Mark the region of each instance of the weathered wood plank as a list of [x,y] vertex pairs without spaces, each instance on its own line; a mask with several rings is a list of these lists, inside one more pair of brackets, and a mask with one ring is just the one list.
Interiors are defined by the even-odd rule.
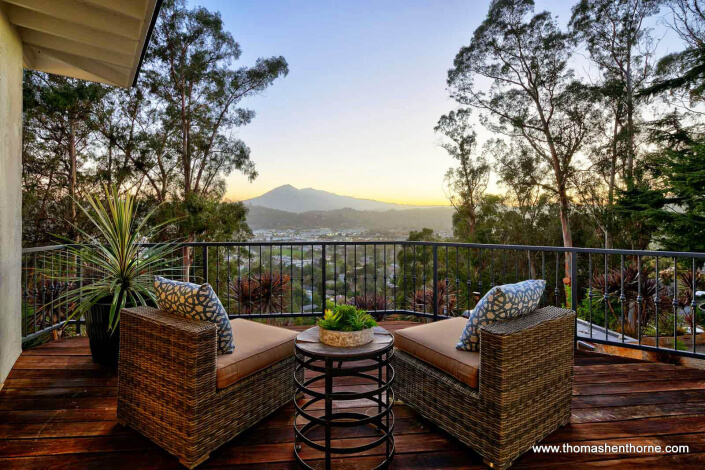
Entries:
[[15,363],[14,368],[19,369],[55,369],[59,367],[67,369],[78,369],[99,370],[104,369],[102,365],[94,364],[90,356],[26,356],[22,355]]
[[48,387],[44,388],[34,387],[18,387],[13,382],[11,387],[4,387],[0,392],[0,399],[11,399],[16,398],[20,399],[31,398],[72,398],[95,397],[113,397],[117,396],[117,391],[115,386],[101,386],[97,387],[93,386],[83,387]]
[[90,369],[52,369],[48,370],[44,369],[13,369],[8,376],[8,379],[61,379],[84,378],[90,379],[103,378],[107,378],[116,379],[116,374],[115,370],[105,368],[100,370]]
[[103,421],[116,421],[116,409],[63,409],[61,410],[24,410],[0,411],[0,422],[8,424],[14,423],[19,424],[45,423],[62,422],[80,422]]
[[8,389],[54,388],[77,387],[117,387],[117,377],[98,377],[92,378],[88,377],[80,378],[68,378],[64,379],[58,378],[41,378],[19,379],[10,379],[6,380],[3,390]]
[[682,416],[705,415],[705,401],[700,402],[682,403],[670,403],[615,407],[591,408],[573,409],[572,414],[571,422],[576,424],[596,422],[619,421],[638,419],[650,417]]
[[74,337],[70,338],[66,338],[46,343],[33,348],[30,350],[37,350],[57,348],[82,348],[89,353],[90,353],[89,341],[87,337]]
[[668,373],[668,371],[681,370],[684,368],[678,365],[659,363],[640,363],[638,364],[610,364],[588,365],[581,365],[574,367],[574,372],[575,376],[588,375],[594,375],[604,373],[611,374],[622,373],[639,372],[643,371],[660,373],[658,372]]
[[688,434],[705,433],[705,416],[689,416],[676,419],[660,418],[648,418],[624,421],[577,424],[572,423],[559,429],[547,437],[543,442],[549,443],[604,439],[611,439],[629,437],[650,436],[676,434]]
[[[265,462],[288,462],[294,459],[291,442],[281,444],[263,444],[240,447],[226,446],[212,455],[210,465],[234,465],[251,464]],[[425,452],[433,452],[453,450],[461,450],[462,448],[460,444],[442,435],[426,434],[404,434],[395,437],[396,450],[398,454]],[[344,448],[359,446],[371,442],[375,438],[353,438],[347,439],[333,440],[331,445]],[[323,457],[322,453],[306,447],[301,454],[303,458],[315,460]],[[380,447],[355,455],[364,456],[381,455],[385,450]]]
[[51,410],[74,409],[111,409],[115,410],[117,405],[117,397],[88,397],[86,398],[55,398],[25,399],[0,399],[0,410]]
[[705,394],[702,390],[678,390],[674,391],[664,391],[652,393],[632,393],[620,394],[573,396],[572,405],[572,409],[628,406],[656,404],[671,403],[686,403],[699,402],[703,401]]
[[702,390],[705,397],[705,380],[672,380],[668,381],[641,382],[635,383],[630,382],[620,383],[592,384],[575,384],[573,388],[575,395],[601,395],[614,394],[637,393],[648,393],[672,391],[685,390]]
[[42,438],[83,437],[90,436],[115,436],[129,434],[135,432],[127,428],[118,424],[113,420],[109,421],[92,421],[70,422],[55,422],[36,424],[0,424],[0,439],[19,439]]
[[585,374],[575,375],[574,380],[574,384],[588,384],[642,382],[650,382],[680,380],[693,380],[691,381],[705,380],[705,370],[691,369],[682,368],[666,371],[661,370],[657,371],[641,371],[629,370],[615,373]]
[[56,355],[65,356],[90,356],[90,350],[86,348],[80,347],[57,347],[51,348],[39,348],[27,350],[23,352],[23,355],[28,356],[52,356]]

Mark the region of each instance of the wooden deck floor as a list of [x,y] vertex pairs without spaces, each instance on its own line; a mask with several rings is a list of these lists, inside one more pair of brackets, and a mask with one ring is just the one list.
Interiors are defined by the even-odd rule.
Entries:
[[[51,343],[23,352],[0,393],[0,469],[90,468],[103,469],[122,468],[138,469],[181,468],[175,459],[135,432],[116,423],[116,373],[92,364],[86,338],[78,338]],[[586,353],[576,353],[572,423],[547,437],[544,443],[663,445],[689,445],[691,453],[662,455],[594,454],[589,453],[541,455],[530,452],[520,458],[512,468],[696,468],[705,468],[705,371],[686,369],[678,366]],[[452,469],[483,468],[480,457],[422,419],[406,406],[398,404],[395,408],[397,453],[392,468]],[[293,469],[292,406],[287,406],[214,453],[204,467],[236,467],[242,469]],[[363,457],[340,459],[335,468],[368,468],[379,457],[368,455]],[[341,445],[352,445],[365,439],[365,435],[349,434]],[[409,326],[404,322],[387,322],[384,326],[391,330]],[[352,402],[350,406],[366,411],[366,403]]]

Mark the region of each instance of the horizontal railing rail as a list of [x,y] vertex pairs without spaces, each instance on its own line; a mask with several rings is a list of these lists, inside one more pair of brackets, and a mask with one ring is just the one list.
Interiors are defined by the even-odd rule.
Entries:
[[[581,341],[693,357],[705,357],[705,336],[699,326],[705,324],[705,314],[696,293],[705,290],[705,253],[462,243],[413,241],[298,241],[199,242],[185,243],[168,263],[168,276],[183,280],[212,285],[231,318],[283,319],[294,322],[303,318],[320,316],[329,304],[345,303],[360,306],[379,318],[393,314],[436,320],[460,315],[471,310],[483,295],[494,286],[529,279],[545,279],[546,283],[542,304],[569,307],[577,311],[576,338]],[[63,293],[91,280],[73,272],[72,282],[61,281],[68,271],[79,266],[64,245],[23,249],[23,337],[28,341],[66,325],[72,307],[56,301]]]

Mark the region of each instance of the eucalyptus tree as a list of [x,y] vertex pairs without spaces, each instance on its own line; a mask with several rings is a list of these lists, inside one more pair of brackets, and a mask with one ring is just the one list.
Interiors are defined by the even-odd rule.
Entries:
[[[82,186],[90,176],[86,164],[92,157],[95,130],[91,124],[91,118],[97,105],[108,91],[106,87],[95,83],[36,72],[26,72],[24,76],[24,126],[25,142],[23,158],[23,175],[25,182],[25,201],[39,203],[39,210],[31,215],[35,222],[26,226],[36,232],[32,234],[24,233],[31,242],[50,242],[50,235],[44,232],[66,234],[76,237],[74,227],[78,222],[77,199],[83,195]],[[53,223],[47,226],[48,219],[52,219]]]
[[[574,49],[574,37],[560,29],[555,20],[548,11],[534,14],[534,3],[530,0],[494,0],[491,4],[486,19],[475,31],[469,45],[461,48],[448,75],[448,82],[452,96],[461,104],[480,110],[482,123],[492,132],[526,144],[544,162],[550,167],[553,178],[545,187],[558,202],[564,247],[572,247],[573,243],[569,214],[570,208],[569,183],[580,151],[586,146],[598,120],[592,93],[574,79],[574,74],[567,64]],[[565,272],[570,273],[570,257],[566,256]]]
[[671,12],[670,18],[667,22],[671,29],[676,32],[686,47],[681,51],[669,54],[661,58],[657,65],[657,74],[658,78],[652,86],[645,90],[642,94],[667,94],[675,98],[686,108],[690,111],[694,111],[693,107],[703,102],[705,97],[705,4],[702,0],[665,0]]
[[450,169],[446,172],[445,179],[448,189],[448,198],[458,214],[466,220],[468,225],[468,236],[474,237],[477,221],[477,211],[487,187],[490,174],[490,165],[482,155],[475,155],[477,144],[476,134],[469,122],[470,110],[466,109],[450,112],[450,113],[441,117],[435,129],[446,137],[447,141],[441,144],[448,154],[458,161],[459,165]]
[[96,110],[92,118],[94,127],[102,138],[101,151],[96,155],[97,175],[104,182],[122,188],[128,185],[134,185],[139,186],[139,177],[136,173],[133,163],[139,151],[147,125],[143,110],[145,98],[141,88],[136,87],[129,90],[116,89],[109,94],[96,106]]
[[234,68],[233,64],[241,55],[240,46],[224,27],[220,14],[200,7],[188,10],[184,0],[167,0],[164,4],[148,52],[144,83],[152,94],[163,102],[163,125],[174,129],[179,139],[178,153],[181,167],[181,196],[185,199],[193,194],[206,196],[213,192],[224,191],[222,176],[238,169],[252,180],[257,174],[248,147],[239,139],[233,136],[233,130],[252,122],[255,112],[238,106],[242,100],[263,91],[278,78],[288,74],[288,66],[284,57],[259,58],[253,66]]
[[[182,220],[176,227],[180,238],[191,241],[212,231],[202,223],[218,212],[234,222],[225,224],[238,232],[224,235],[228,238],[250,234],[244,222],[245,209],[238,204],[218,206],[225,192],[225,175],[238,170],[251,180],[258,176],[248,146],[235,136],[235,130],[251,122],[255,115],[254,111],[240,106],[242,100],[262,92],[277,79],[288,75],[288,64],[283,57],[260,58],[250,67],[234,67],[241,54],[240,46],[225,28],[220,14],[201,7],[187,8],[185,0],[165,0],[147,55],[142,83],[156,102],[154,113],[160,132],[151,141],[150,153],[161,160],[161,164],[144,165],[151,186],[160,195],[159,188],[176,188],[170,196],[173,206],[168,210]],[[185,248],[183,264],[186,274],[193,260],[191,251]],[[172,155],[170,150],[174,152],[177,172],[173,173],[164,165]],[[170,148],[168,143],[177,144]]]
[[660,0],[582,0],[573,8],[570,25],[577,36],[586,46],[591,58],[601,71],[600,90],[610,107],[613,122],[611,139],[608,145],[610,155],[608,204],[613,205],[616,185],[617,163],[620,159],[623,164],[623,179],[630,190],[634,185],[634,165],[637,149],[635,140],[637,135],[638,107],[643,98],[638,94],[644,89],[652,75],[655,45],[645,21],[659,11]]

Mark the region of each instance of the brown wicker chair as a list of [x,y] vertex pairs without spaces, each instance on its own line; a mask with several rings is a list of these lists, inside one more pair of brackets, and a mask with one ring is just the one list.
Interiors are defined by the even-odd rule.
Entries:
[[191,469],[206,460],[211,452],[293,399],[295,391],[294,377],[295,363],[292,337],[291,356],[238,380],[225,388],[217,388],[216,326],[212,323],[190,320],[166,314],[154,308],[141,307],[121,310],[118,400],[117,418],[119,423],[135,429],[178,458],[183,465]]
[[[547,306],[515,319],[495,323],[481,329],[478,388],[473,388],[450,375],[400,349],[396,351],[393,359],[396,395],[426,418],[479,453],[490,467],[507,468],[518,457],[546,436],[571,420],[571,407],[575,312]],[[452,343],[458,338],[448,338]]]

